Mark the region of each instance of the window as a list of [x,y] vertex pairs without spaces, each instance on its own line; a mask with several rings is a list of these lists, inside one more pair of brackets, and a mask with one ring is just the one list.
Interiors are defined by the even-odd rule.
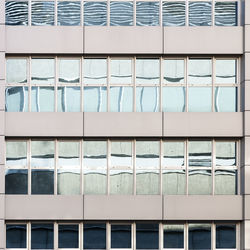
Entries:
[[211,224],[189,224],[188,227],[188,235],[189,233],[188,240],[188,248],[191,249],[211,249]]
[[133,2],[128,1],[124,2],[115,1],[111,1],[110,4],[110,26],[132,26],[133,24]]
[[236,26],[237,24],[237,16],[238,2],[215,2],[215,25],[218,26]]
[[107,3],[103,1],[98,1],[100,2],[84,2],[84,25],[87,26],[106,26],[107,24]]
[[26,248],[27,246],[27,241],[26,243],[27,236],[26,238],[27,226],[24,224],[6,224],[6,248]]
[[31,249],[53,249],[54,247],[54,226],[52,223],[44,224],[37,224],[33,223],[35,224],[31,224]]
[[186,21],[185,20],[185,3],[184,1],[176,2],[168,2],[164,1],[162,4],[162,12],[163,26],[185,26]]
[[59,224],[58,229],[59,233],[58,234],[58,247],[61,248],[79,248],[79,226],[78,224],[74,225],[68,224]]
[[153,224],[149,223],[141,224],[137,223],[136,226],[136,249],[158,249],[159,247],[159,225],[157,224]]
[[219,225],[216,225],[216,247],[217,249],[221,249],[225,248],[229,249],[233,248],[234,250],[236,247],[236,225],[234,224],[223,224]]
[[178,249],[184,249],[184,225],[182,224],[163,224],[163,248],[168,248],[173,249],[177,248]]
[[211,26],[212,22],[212,3],[207,1],[201,2],[203,1],[195,2],[190,1],[189,4],[189,26]]
[[87,224],[84,224],[84,233],[83,237],[84,241],[84,249],[106,249],[106,224],[102,223],[97,223],[93,224],[89,223],[85,223]]
[[28,25],[28,1],[6,1],[5,6],[5,19],[6,25]]
[[132,248],[131,239],[132,236],[131,231],[131,225],[117,224],[111,224],[111,248],[116,248],[114,249],[120,248],[118,249],[123,248],[128,249]]
[[139,26],[158,26],[159,24],[159,2],[153,2],[141,1],[137,1],[136,4],[136,25]]

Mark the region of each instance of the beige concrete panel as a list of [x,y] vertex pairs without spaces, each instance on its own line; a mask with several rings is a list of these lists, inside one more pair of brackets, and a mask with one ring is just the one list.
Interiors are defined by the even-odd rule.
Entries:
[[238,195],[219,195],[215,196],[209,195],[191,195],[187,196],[181,195],[171,195],[167,196],[164,196],[164,204],[163,219],[166,220],[242,220],[242,196]]
[[0,165],[0,194],[5,194],[5,165]]
[[67,137],[70,136],[83,136],[83,113],[77,112],[78,113],[72,112],[61,113],[59,112],[28,112],[24,113],[20,112],[5,112],[5,136],[50,136],[54,137],[63,136]]
[[[0,25],[0,51],[5,51],[5,26],[4,25]],[[1,8],[1,4],[0,6]]]
[[250,25],[246,25],[244,26],[245,30],[245,52],[250,52]]
[[84,219],[87,220],[162,220],[162,196],[156,195],[139,195],[135,196],[131,195],[108,195],[104,196],[100,195],[84,195]]
[[164,27],[164,53],[173,54],[243,54],[243,27],[203,27]]
[[5,249],[6,244],[5,239],[6,239],[5,234],[5,224],[4,220],[0,220],[0,239],[1,237],[0,244],[0,249]]
[[5,22],[5,1],[0,1],[0,24],[3,24],[4,26]]
[[243,143],[244,141],[244,145],[243,152],[244,150],[243,158],[244,156],[243,160],[243,164],[245,165],[248,165],[250,168],[250,137],[244,137]]
[[172,113],[164,113],[164,119],[163,136],[177,137],[184,136],[189,136],[198,137],[202,136],[215,137],[217,136],[222,137],[229,137],[227,136],[236,137],[241,137],[243,134],[243,113],[239,112],[230,112],[226,113],[218,112],[210,112],[204,113],[194,112]]
[[79,220],[83,219],[83,196],[79,195],[74,196],[52,195],[5,195],[5,203],[6,211],[5,216],[7,220],[55,220]]
[[52,54],[59,53],[65,53],[63,54],[72,53],[83,53],[83,27],[71,26],[70,27],[64,26],[45,26],[41,27],[35,26],[6,26],[6,49],[7,53],[47,53],[45,54],[52,53]]
[[5,138],[4,136],[0,136],[0,164],[5,164]]
[[250,166],[246,166],[240,170],[243,171],[244,177],[244,194],[249,195],[250,195],[250,180],[249,182],[250,178]]
[[250,232],[250,220],[245,220],[243,224],[244,231],[242,235],[242,236],[246,236],[244,238],[244,246],[243,244],[242,249],[250,249],[250,236],[249,238]]
[[104,53],[117,53],[121,54],[128,53],[134,53],[138,54],[142,53],[151,54],[158,54],[163,52],[163,36],[161,27],[140,27],[136,26],[132,27],[123,27],[119,26],[113,27],[101,27],[95,26],[88,27],[87,25],[84,29],[84,53],[91,53],[95,54]]
[[[245,53],[244,56],[244,62],[245,60],[243,67],[244,67],[243,72],[244,73],[243,76],[245,76],[245,80],[250,80],[250,53]],[[250,42],[250,36],[249,38],[249,44]]]
[[246,136],[250,136],[250,111],[245,111],[244,114],[244,135]]
[[0,80],[4,80],[5,78],[5,54],[4,52],[0,52],[0,66],[1,64],[0,71]]
[[4,81],[2,80],[0,80],[0,112],[1,110],[4,111],[5,109],[5,92]]
[[244,202],[245,200],[244,205],[244,219],[246,220],[250,220],[250,195],[245,195],[244,198],[245,199]]
[[5,131],[4,127],[5,125],[5,111],[4,110],[0,110],[0,136],[3,136]]
[[147,137],[154,136],[162,136],[162,113],[140,113],[132,112],[128,113],[124,112],[119,113],[113,112],[98,113],[96,112],[84,112],[84,136],[143,136]]
[[5,204],[4,206],[5,202],[5,195],[4,194],[0,194],[0,220],[5,218]]

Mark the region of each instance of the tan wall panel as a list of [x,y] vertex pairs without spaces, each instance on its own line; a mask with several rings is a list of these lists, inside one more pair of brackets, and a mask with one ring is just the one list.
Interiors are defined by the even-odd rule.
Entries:
[[4,136],[0,136],[0,164],[5,164],[5,138]]
[[[250,53],[245,53],[244,56],[245,64],[244,62],[243,68],[244,66],[243,70],[242,74],[243,73],[242,77],[246,76],[245,77],[245,80],[250,80],[250,70],[248,66],[247,65],[249,65],[250,65]],[[245,66],[246,64],[246,66],[245,68],[244,65]]]
[[29,112],[25,113],[19,112],[6,112],[5,115],[5,135],[8,136],[50,136],[54,137],[61,136],[83,136],[83,113],[65,112],[67,113],[53,112],[49,113],[45,112]]
[[87,220],[162,220],[162,196],[156,195],[148,195],[144,196],[140,195],[136,196],[122,195],[121,196],[117,195],[112,196],[112,195],[107,196],[95,195],[84,195],[84,219]]
[[250,220],[245,220],[243,224],[243,228],[244,230],[242,236],[243,239],[244,237],[243,243],[244,243],[242,247],[242,249],[250,249],[250,236],[249,238],[250,232]]
[[5,121],[4,123],[5,117],[5,112],[6,111],[2,110],[0,112],[0,136],[5,134]]
[[93,27],[95,26],[87,27],[87,25],[84,29],[85,34],[84,37],[84,53],[92,53],[96,54],[103,53],[117,53],[121,54],[128,53],[134,53],[138,54],[142,53],[151,54],[158,54],[163,52],[163,46],[162,42],[163,40],[161,27],[123,27]]
[[162,136],[162,113],[138,113],[134,112],[128,113],[124,112],[118,113],[113,112],[101,113],[94,113],[84,112],[84,136],[143,136],[147,137],[154,136]]
[[5,246],[6,248],[6,243],[5,238],[6,240],[5,233],[5,225],[4,220],[0,220],[0,233],[1,237],[0,244],[0,249],[6,249]]
[[250,195],[245,195],[244,197],[245,201],[244,206],[245,204],[244,210],[245,215],[244,213],[244,219],[246,220],[250,220]]
[[6,53],[47,53],[83,53],[83,27],[77,27],[69,26],[71,27],[61,26],[46,26],[42,27],[34,26],[25,26],[27,27],[19,26],[6,26]]
[[45,195],[5,195],[5,209],[6,207],[5,218],[8,220],[12,219],[17,220],[53,220],[83,220],[83,196],[79,195],[75,196],[46,195]]
[[1,179],[0,184],[0,194],[5,194],[5,165],[0,165],[0,181]]
[[244,119],[245,117],[244,122],[244,135],[246,136],[250,136],[250,111],[245,111],[244,114]]
[[0,80],[6,79],[5,78],[5,54],[4,52],[0,52],[0,66],[1,64],[0,71]]
[[172,136],[176,137],[185,136],[201,137],[208,136],[217,137],[215,136],[224,137],[241,137],[243,134],[243,113],[239,112],[229,113],[218,113],[212,112],[204,113],[194,112],[172,113],[164,113],[164,121],[163,136]]
[[5,200],[5,195],[4,194],[0,194],[0,220],[5,218],[5,208],[4,204]]
[[0,24],[5,24],[5,1],[0,1]]
[[[246,25],[244,26],[245,30],[245,45],[244,43],[245,47],[245,52],[250,52],[250,46],[249,42],[250,38],[250,25]],[[246,64],[246,69],[248,66],[248,64]]]
[[[0,25],[0,51],[5,51],[5,26],[4,25]],[[1,4],[0,7],[1,9]]]
[[239,26],[240,27],[206,27],[164,27],[164,53],[177,54],[243,54],[243,28]]
[[3,86],[4,82],[3,80],[0,80],[0,112],[1,110],[4,111],[5,109],[5,87]]
[[164,196],[164,214],[163,219],[170,220],[242,220],[242,197],[238,195],[239,196],[227,196],[219,195],[215,196],[203,195],[190,195],[188,196],[175,195],[171,196]]

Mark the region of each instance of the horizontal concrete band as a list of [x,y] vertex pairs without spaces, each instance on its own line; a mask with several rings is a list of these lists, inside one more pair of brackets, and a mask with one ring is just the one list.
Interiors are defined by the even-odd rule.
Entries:
[[235,27],[140,27],[98,27],[94,26],[88,27],[78,27],[48,26],[44,27],[24,26],[5,26],[0,31],[0,37],[6,34],[6,53],[34,53],[55,54],[60,53],[69,54],[71,53],[80,54],[84,53],[89,54],[180,54],[243,54],[243,27],[239,26]]
[[117,113],[113,112],[101,113],[55,113],[37,113],[29,112],[25,113],[5,112],[5,131],[1,131],[3,135],[10,137],[80,137],[84,136],[89,137],[175,137],[243,137],[243,113],[239,112],[231,113],[170,113],[138,113],[134,112],[128,113]]
[[120,196],[113,195],[105,196],[100,195],[70,196],[26,195],[5,195],[5,219],[8,220],[94,220],[242,220],[242,196],[178,196],[164,196],[156,195],[132,196],[128,195]]

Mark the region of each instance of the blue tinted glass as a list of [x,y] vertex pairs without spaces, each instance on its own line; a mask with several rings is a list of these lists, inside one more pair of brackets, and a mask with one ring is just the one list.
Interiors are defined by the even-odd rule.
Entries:
[[211,249],[211,225],[207,224],[189,224],[188,241],[188,249]]
[[215,89],[214,98],[215,104],[214,102],[216,112],[236,112],[237,110],[237,88],[233,87],[216,87]]
[[158,112],[159,110],[159,88],[157,87],[137,87],[136,90],[136,111],[139,112]]
[[59,231],[58,244],[59,248],[78,248],[79,246],[79,226],[77,225],[59,225]]
[[162,10],[163,20],[163,26],[185,26],[185,2],[163,2]]
[[111,225],[111,248],[131,248],[131,225]]
[[5,93],[5,111],[8,112],[27,112],[28,110],[28,87],[7,87]]
[[164,248],[184,248],[184,225],[174,225],[168,224],[170,225],[163,225],[164,239]]
[[158,26],[159,24],[159,3],[157,2],[147,2],[137,1],[136,4],[136,25],[139,26]]
[[133,110],[133,88],[131,87],[110,87],[110,111],[113,112],[132,112]]
[[26,236],[27,238],[26,231],[26,225],[10,224],[6,224],[6,248],[26,248]]
[[228,248],[226,249],[232,248],[236,249],[236,225],[232,225],[228,224],[229,225],[216,225],[216,248]]
[[105,2],[84,2],[84,25],[87,26],[103,26],[107,25],[107,3]]
[[110,25],[113,26],[129,26],[133,25],[133,2],[125,2],[111,1],[110,4]]
[[28,2],[26,1],[6,1],[5,8],[5,19],[6,25],[28,25]]
[[54,225],[52,224],[32,224],[31,227],[31,249],[53,249],[54,247]]
[[34,112],[54,112],[54,87],[32,87],[31,92],[31,111]]
[[84,238],[83,236],[84,242],[84,249],[106,249],[106,224],[84,224]]
[[157,224],[151,224],[147,223],[149,224],[136,224],[136,249],[158,249],[159,247],[159,225]]
[[54,194],[54,171],[52,170],[42,170],[32,169],[31,174],[31,193],[34,194]]
[[87,112],[106,112],[107,110],[107,88],[105,87],[84,87],[84,111]]
[[215,5],[215,25],[218,26],[237,26],[237,17],[238,7],[237,2],[216,2]]
[[27,194],[28,190],[28,170],[26,169],[7,169],[5,175],[5,194]]
[[189,2],[189,26],[211,26],[211,16],[212,6],[211,2],[207,2],[203,1],[205,2]]
[[22,83],[27,83],[27,59],[25,58],[7,58],[6,61],[6,82],[9,83],[13,84],[19,83],[24,84]]
[[57,5],[57,25],[66,26],[78,26],[80,25],[81,15],[81,10],[80,1],[65,1],[61,2],[58,2]]

